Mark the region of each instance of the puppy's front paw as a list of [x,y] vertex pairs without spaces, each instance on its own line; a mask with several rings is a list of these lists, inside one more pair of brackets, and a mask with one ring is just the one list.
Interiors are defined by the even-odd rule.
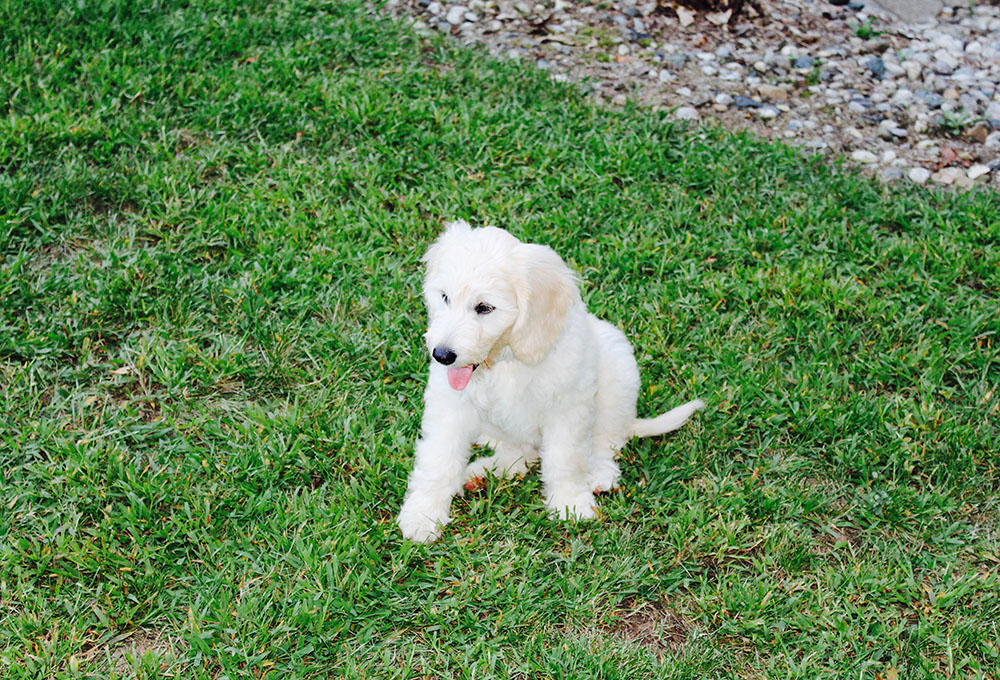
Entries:
[[405,502],[397,519],[397,523],[404,537],[414,542],[425,543],[433,542],[440,537],[442,529],[450,520],[448,508],[433,507],[429,504],[421,504],[411,499]]
[[588,492],[569,497],[554,497],[548,500],[546,504],[552,516],[557,519],[564,520],[586,520],[598,518],[593,493]]

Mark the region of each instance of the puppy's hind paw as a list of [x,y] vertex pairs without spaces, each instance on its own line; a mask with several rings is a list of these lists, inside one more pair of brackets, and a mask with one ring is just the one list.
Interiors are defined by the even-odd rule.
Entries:
[[564,502],[554,498],[546,503],[551,515],[556,519],[561,520],[578,521],[594,519],[598,517],[593,494],[585,493]]

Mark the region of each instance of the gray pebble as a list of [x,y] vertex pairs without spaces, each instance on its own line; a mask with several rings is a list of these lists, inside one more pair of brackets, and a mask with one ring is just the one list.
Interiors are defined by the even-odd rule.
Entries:
[[954,67],[950,64],[942,60],[938,59],[933,62],[932,69],[937,73],[943,75],[951,75],[954,71]]
[[897,181],[903,178],[904,174],[902,168],[892,167],[887,167],[881,173],[880,178],[882,181],[887,183]]
[[743,95],[734,96],[733,106],[737,108],[759,108],[763,105],[759,102]]
[[940,95],[922,90],[915,93],[915,97],[931,108],[939,108],[942,104],[944,100]]
[[804,55],[797,58],[794,63],[794,67],[798,69],[807,69],[812,68],[815,62],[814,58],[808,55]]
[[878,78],[882,78],[886,72],[886,68],[883,59],[880,57],[871,57],[866,63],[866,67],[871,74]]
[[687,54],[681,53],[677,53],[666,56],[666,63],[667,63],[676,70],[680,70],[684,68],[689,58]]

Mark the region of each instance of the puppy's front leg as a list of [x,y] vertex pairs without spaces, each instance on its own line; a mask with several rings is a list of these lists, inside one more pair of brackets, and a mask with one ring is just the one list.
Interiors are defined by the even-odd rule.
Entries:
[[544,428],[541,455],[541,474],[545,490],[546,504],[552,514],[560,519],[591,519],[597,516],[592,490],[589,481],[589,453],[587,449],[592,435],[591,429],[592,415],[583,408],[578,412],[572,412],[552,421]]
[[405,499],[397,520],[404,537],[417,542],[430,542],[438,538],[444,525],[450,521],[450,507],[453,496],[461,490],[475,430],[473,426],[474,415],[454,404],[435,403],[428,393],[422,425],[422,434],[416,445],[414,469],[410,475]]

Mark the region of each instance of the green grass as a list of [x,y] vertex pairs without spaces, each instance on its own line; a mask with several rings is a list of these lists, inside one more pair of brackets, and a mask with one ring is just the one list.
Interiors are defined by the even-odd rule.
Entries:
[[[744,135],[678,128],[663,113],[606,110],[528,70],[416,37],[343,1],[0,1],[0,332],[0,676],[7,678],[395,678],[892,677],[1000,677],[1000,455],[1000,199],[985,190],[964,195],[884,188],[854,173]],[[458,501],[442,541],[426,547],[403,542],[394,526],[419,424],[425,367],[419,257],[447,217],[506,226],[523,239],[552,245],[580,272],[588,306],[633,338],[644,381],[639,413],[651,415],[697,395],[710,403],[702,416],[672,437],[632,442],[623,453],[623,488],[603,498],[601,522],[574,526],[546,519],[536,474]],[[130,643],[155,639],[133,658]]]

